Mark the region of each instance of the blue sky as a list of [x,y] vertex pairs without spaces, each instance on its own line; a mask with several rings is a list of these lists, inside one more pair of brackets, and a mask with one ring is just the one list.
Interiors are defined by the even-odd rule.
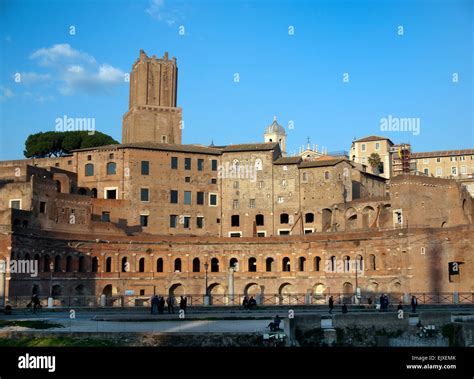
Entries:
[[[120,140],[122,117],[128,106],[128,84],[123,79],[142,48],[150,55],[162,56],[165,50],[177,58],[179,70],[178,105],[183,108],[183,143],[221,144],[263,141],[262,132],[276,114],[280,123],[287,128],[289,153],[294,151],[310,137],[311,143],[326,147],[329,151],[348,150],[354,137],[383,134],[396,142],[410,142],[415,151],[474,148],[473,89],[473,2],[468,0],[434,1],[195,1],[15,1],[3,0],[0,4],[1,71],[0,76],[0,159],[18,159],[23,157],[24,140],[31,133],[54,130],[57,117],[95,117],[97,129]],[[387,116],[420,118],[420,135],[409,132],[380,132],[380,119]],[[349,74],[349,82],[343,82],[344,73]],[[21,74],[20,82],[14,81],[17,73]],[[238,84],[234,80],[236,72],[240,77]],[[70,34],[71,26],[75,27],[75,35]],[[293,122],[294,128],[288,129],[288,122]],[[184,26],[184,36],[178,32]],[[455,73],[459,81],[452,81]]]

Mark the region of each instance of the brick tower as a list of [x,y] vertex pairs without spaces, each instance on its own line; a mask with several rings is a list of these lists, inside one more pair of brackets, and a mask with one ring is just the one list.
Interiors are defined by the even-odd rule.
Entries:
[[162,58],[157,59],[155,55],[150,58],[141,49],[139,58],[132,67],[130,78],[129,110],[123,115],[122,143],[149,142],[176,144],[181,144],[181,128],[182,110],[176,106],[177,102],[177,78],[178,72],[176,58],[168,59],[167,51]]

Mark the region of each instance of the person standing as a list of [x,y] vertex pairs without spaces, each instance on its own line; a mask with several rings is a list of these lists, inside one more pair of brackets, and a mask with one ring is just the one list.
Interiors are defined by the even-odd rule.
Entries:
[[243,300],[243,303],[242,303],[244,310],[248,310],[249,306],[249,301],[247,296],[245,296]]
[[168,311],[169,314],[173,313],[174,315],[174,299],[172,295],[169,295],[167,299]]
[[334,307],[334,303],[333,296],[330,296],[329,301],[329,312],[331,315]]
[[418,305],[417,301],[417,298],[414,296],[412,296],[411,301],[412,313],[416,313],[417,303]]
[[384,294],[381,294],[380,299],[379,297],[380,308],[380,312],[384,312],[385,303]]
[[159,314],[163,314],[164,311],[165,301],[163,296],[159,296],[158,303],[158,312]]

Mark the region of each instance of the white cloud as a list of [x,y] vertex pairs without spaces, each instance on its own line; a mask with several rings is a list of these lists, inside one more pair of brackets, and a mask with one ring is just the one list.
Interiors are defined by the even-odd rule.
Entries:
[[146,11],[151,17],[161,22],[164,22],[170,26],[172,26],[183,19],[183,15],[175,8],[170,8],[165,6],[165,0],[150,0],[149,5]]
[[106,63],[99,63],[93,56],[75,49],[68,44],[56,44],[51,47],[43,48],[36,50],[30,55],[30,59],[34,60],[40,65],[49,69],[50,71],[49,77],[58,85],[59,92],[64,95],[70,95],[78,91],[81,91],[89,94],[106,91],[115,86],[124,83],[124,79],[125,73],[121,70]]
[[0,86],[0,101],[5,101],[15,96],[15,94],[9,88],[2,86]]

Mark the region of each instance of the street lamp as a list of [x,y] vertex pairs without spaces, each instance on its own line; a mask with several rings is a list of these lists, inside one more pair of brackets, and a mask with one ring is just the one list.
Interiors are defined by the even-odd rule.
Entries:
[[51,262],[49,266],[50,272],[50,297],[52,297],[52,278],[53,274],[54,264]]
[[208,296],[208,271],[209,265],[207,261],[204,265],[205,271],[205,295]]

